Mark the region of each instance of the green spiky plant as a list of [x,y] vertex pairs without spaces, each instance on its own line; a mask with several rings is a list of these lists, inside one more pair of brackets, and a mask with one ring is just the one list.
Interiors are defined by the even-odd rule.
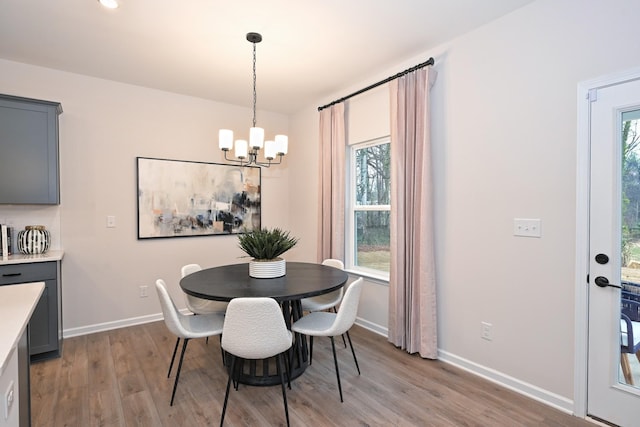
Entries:
[[277,228],[269,229],[265,228],[238,235],[239,244],[239,248],[249,256],[257,260],[273,260],[295,246],[298,242],[298,238],[292,237],[289,232]]

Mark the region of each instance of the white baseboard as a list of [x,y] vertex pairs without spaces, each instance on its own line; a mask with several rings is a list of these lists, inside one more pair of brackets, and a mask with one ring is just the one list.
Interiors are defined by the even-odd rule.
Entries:
[[[97,324],[76,328],[63,329],[63,338],[69,338],[79,336],[110,330],[158,321],[163,319],[162,313],[158,313],[150,315]],[[358,318],[356,324],[377,334],[387,337],[387,329],[381,326],[365,320]],[[190,314],[191,312],[187,309],[179,310],[184,314]]]
[[[77,328],[63,329],[63,338],[68,338],[90,334],[105,331],[142,324],[148,323],[164,319],[162,313],[154,314],[121,320],[96,324]],[[189,313],[188,309],[183,311],[185,314]]]
[[373,332],[385,337],[388,337],[388,328],[382,326],[368,321],[364,319],[357,317],[355,323],[355,324]]
[[574,401],[515,378],[490,368],[489,368],[439,349],[438,354],[439,360],[450,364],[514,391],[540,402],[548,405],[569,414],[574,414]]
[[[439,349],[438,354],[439,360],[444,362],[450,364],[521,394],[547,405],[551,406],[566,413],[574,414],[574,401],[564,397],[548,391],[536,386],[512,377],[500,372]],[[356,324],[377,334],[388,337],[388,328],[379,325],[357,317]]]

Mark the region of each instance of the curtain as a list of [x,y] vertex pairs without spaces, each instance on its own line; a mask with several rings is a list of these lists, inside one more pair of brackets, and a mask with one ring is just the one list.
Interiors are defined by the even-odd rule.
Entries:
[[389,324],[388,341],[410,353],[418,353],[425,358],[437,359],[437,336],[436,291],[434,266],[432,178],[431,165],[429,89],[436,73],[430,67],[425,67],[390,82],[391,128],[391,245],[392,249],[389,290]]
[[320,175],[319,179],[320,189],[319,193],[318,232],[318,262],[330,258],[344,260],[344,234],[345,220],[344,216],[345,190],[345,153],[346,149],[345,132],[345,106],[343,102],[320,111],[320,164],[319,169]]

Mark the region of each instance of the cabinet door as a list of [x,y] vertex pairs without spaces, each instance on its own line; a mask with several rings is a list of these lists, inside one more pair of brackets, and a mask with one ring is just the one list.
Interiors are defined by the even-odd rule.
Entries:
[[0,95],[0,204],[59,204],[58,123],[59,104]]
[[[34,311],[31,319],[29,323],[29,330],[30,352],[31,356],[59,350],[58,336],[57,289],[56,280],[46,280],[44,291]],[[37,359],[32,357],[32,360]]]

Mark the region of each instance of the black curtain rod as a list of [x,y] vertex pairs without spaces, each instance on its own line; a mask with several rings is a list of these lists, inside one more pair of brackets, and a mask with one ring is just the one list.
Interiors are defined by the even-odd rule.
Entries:
[[424,67],[427,66],[434,65],[434,58],[432,57],[427,60],[427,61],[412,67],[376,83],[364,88],[357,91],[346,96],[331,102],[330,103],[320,107],[318,107],[318,112],[333,105],[343,102],[348,99],[384,84],[401,77],[409,73]]

